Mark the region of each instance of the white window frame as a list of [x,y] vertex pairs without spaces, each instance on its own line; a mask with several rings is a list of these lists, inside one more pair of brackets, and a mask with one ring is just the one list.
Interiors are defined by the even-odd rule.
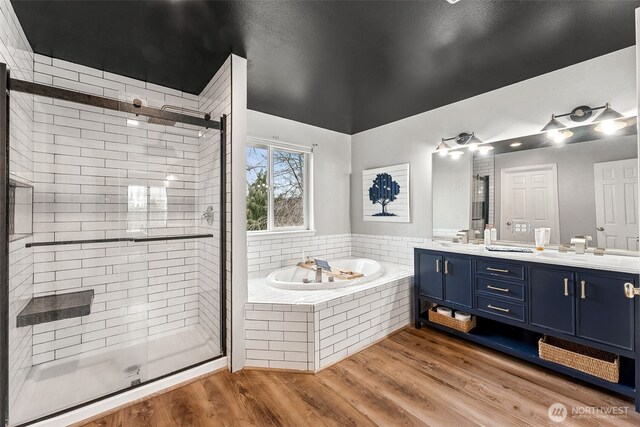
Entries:
[[[311,147],[266,139],[253,137],[247,137],[247,148],[254,147],[267,149],[268,162],[267,171],[267,183],[268,193],[267,230],[247,231],[248,236],[266,236],[275,234],[292,233],[315,233],[314,226],[313,203],[313,149]],[[303,205],[304,225],[300,226],[286,227],[275,227],[274,218],[274,194],[273,177],[274,169],[273,150],[281,150],[304,155],[304,163],[303,174],[304,178],[303,189],[304,204]]]

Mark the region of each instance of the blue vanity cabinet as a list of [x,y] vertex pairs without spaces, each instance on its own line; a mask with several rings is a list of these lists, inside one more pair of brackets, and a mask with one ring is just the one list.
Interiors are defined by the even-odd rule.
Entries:
[[577,313],[576,324],[576,333],[578,337],[629,350],[634,350],[634,300],[626,297],[624,291],[624,285],[627,281],[636,285],[636,279],[632,276],[611,273],[586,272],[577,274],[576,289],[576,307]]
[[575,303],[574,299],[575,289],[575,276],[572,270],[557,270],[546,267],[532,267],[529,271],[530,314],[529,323],[538,327],[573,335],[575,331]]
[[444,296],[442,267],[443,269],[443,255],[439,253],[435,254],[430,252],[421,252],[415,253],[415,272],[416,290],[419,295],[436,300],[443,300]]
[[[625,293],[625,284],[630,283],[637,289],[639,276],[631,273],[585,268],[588,264],[569,266],[540,262],[536,256],[489,256],[476,249],[478,254],[462,254],[454,252],[415,248],[415,324],[417,328],[425,325],[495,349],[545,367],[636,399],[636,410],[640,413],[640,297],[629,298]],[[620,362],[620,377],[618,383],[610,382],[541,358],[539,354],[539,341],[545,334],[618,355]],[[433,304],[441,304],[456,310],[462,310],[476,316],[476,326],[468,332],[459,331],[429,319],[428,311]]]
[[468,257],[447,254],[444,257],[444,267],[443,271],[444,277],[444,301],[471,308],[472,304],[472,285],[473,281],[472,276],[472,260]]
[[420,251],[415,254],[416,282],[416,290],[419,295],[436,302],[443,302],[470,308],[472,304],[472,258],[460,255],[436,253],[425,251]]

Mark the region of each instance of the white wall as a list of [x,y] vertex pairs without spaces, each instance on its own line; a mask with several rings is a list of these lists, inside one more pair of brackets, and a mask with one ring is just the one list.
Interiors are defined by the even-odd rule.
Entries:
[[600,106],[609,100],[615,109],[625,115],[636,115],[636,95],[635,47],[630,47],[606,55],[427,112],[356,134],[352,136],[352,163],[351,194],[360,194],[362,170],[407,162],[411,163],[411,211],[412,222],[408,224],[388,223],[366,223],[362,221],[362,199],[357,197],[351,198],[351,228],[354,233],[383,234],[401,236],[432,237],[431,186],[431,154],[442,137],[449,137],[464,132],[474,132],[483,141],[494,141],[538,132],[548,121],[551,114],[567,112],[579,105]]
[[332,235],[350,232],[350,222],[349,209],[350,205],[349,176],[351,169],[351,151],[349,135],[309,125],[256,111],[248,110],[248,136],[272,140],[278,136],[280,141],[309,147],[317,143],[313,153],[314,163],[314,205],[315,227],[318,235]]

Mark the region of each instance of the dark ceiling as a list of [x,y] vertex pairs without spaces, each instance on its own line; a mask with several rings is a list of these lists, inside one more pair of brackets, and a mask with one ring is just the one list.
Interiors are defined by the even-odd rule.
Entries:
[[248,107],[252,109],[350,134],[362,131],[633,45],[635,41],[634,9],[640,6],[639,0],[563,1],[503,1],[463,0],[453,5],[444,0],[411,2],[383,1],[365,2],[249,1],[235,2],[185,1],[11,1],[35,52],[197,94],[201,91],[231,52],[248,58]]

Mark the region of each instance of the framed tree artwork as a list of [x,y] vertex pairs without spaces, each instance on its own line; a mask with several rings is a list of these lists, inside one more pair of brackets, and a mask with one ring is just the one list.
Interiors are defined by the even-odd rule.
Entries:
[[400,222],[410,222],[409,193],[409,164],[396,165],[373,169],[363,170],[363,221],[369,221]]

